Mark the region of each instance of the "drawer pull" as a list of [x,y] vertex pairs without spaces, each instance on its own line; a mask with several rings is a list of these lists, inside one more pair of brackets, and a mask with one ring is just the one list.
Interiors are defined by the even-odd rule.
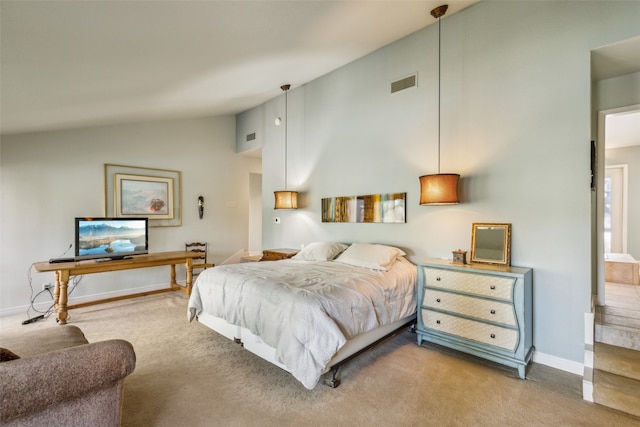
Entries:
[[490,334],[490,337],[493,339],[496,337],[495,334],[491,333],[493,334]]
[[438,298],[435,300],[439,303],[442,301],[440,300],[442,299]]
[[436,323],[439,324],[442,322],[440,320],[436,320]]
[[437,277],[436,280],[437,281],[441,281],[441,277]]
[[492,310],[490,310],[491,315],[492,314],[496,314],[496,312],[493,308]]
[[494,285],[490,285],[490,289],[493,290],[497,289],[496,288],[496,286]]

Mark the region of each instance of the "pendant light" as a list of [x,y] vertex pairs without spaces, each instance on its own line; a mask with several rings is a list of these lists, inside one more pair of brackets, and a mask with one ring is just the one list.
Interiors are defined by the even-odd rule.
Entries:
[[449,5],[441,5],[431,11],[431,15],[438,20],[438,174],[425,175],[420,177],[420,205],[439,205],[458,204],[458,185],[460,174],[440,173],[440,157],[441,121],[440,117],[441,103],[440,97],[441,87],[441,22],[440,18],[445,15]]
[[284,191],[274,191],[275,199],[275,204],[274,209],[297,209],[297,199],[298,193],[294,191],[287,191],[287,154],[288,120],[288,91],[290,87],[289,83],[281,86],[281,88],[285,93],[285,136],[284,140],[285,152],[285,156],[284,187]]

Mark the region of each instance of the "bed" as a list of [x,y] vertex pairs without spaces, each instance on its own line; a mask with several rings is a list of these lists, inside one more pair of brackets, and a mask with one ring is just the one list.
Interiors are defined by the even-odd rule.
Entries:
[[329,384],[335,388],[339,383],[336,377],[337,367],[356,354],[413,322],[416,314],[416,297],[417,267],[405,258],[402,250],[391,246],[356,243],[352,245],[326,242],[316,242],[308,245],[291,259],[228,265],[207,269],[198,276],[188,303],[188,317],[243,345],[248,350],[289,372],[308,389],[314,389],[323,374],[332,371],[333,377]]

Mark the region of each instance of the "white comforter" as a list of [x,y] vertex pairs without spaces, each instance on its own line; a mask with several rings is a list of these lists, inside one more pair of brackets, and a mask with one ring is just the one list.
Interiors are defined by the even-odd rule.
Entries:
[[189,301],[189,320],[203,312],[223,319],[232,324],[247,328],[276,350],[276,358],[308,389],[314,388],[329,361],[348,339],[413,314],[416,309],[416,266],[404,258],[398,258],[389,272],[351,266],[335,262],[318,262],[287,260],[227,265],[204,270],[198,277]]

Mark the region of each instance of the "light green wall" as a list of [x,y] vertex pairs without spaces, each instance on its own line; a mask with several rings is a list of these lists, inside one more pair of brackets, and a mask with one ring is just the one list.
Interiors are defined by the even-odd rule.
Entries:
[[[472,222],[509,222],[513,224],[512,264],[534,268],[534,343],[537,353],[582,364],[584,341],[584,313],[590,310],[591,282],[591,193],[589,189],[591,118],[590,50],[639,35],[640,2],[482,2],[442,20],[442,171],[461,173],[461,205],[444,207],[422,207],[418,205],[418,176],[437,171],[437,26],[431,26],[301,87],[294,87],[289,94],[289,188],[300,191],[305,202],[298,211],[272,211],[273,192],[283,186],[283,129],[275,127],[271,118],[283,114],[283,96],[264,104],[263,179],[263,243],[265,247],[295,247],[314,240],[363,241],[396,244],[406,249],[414,262],[427,257],[450,257],[452,249],[469,249]],[[368,194],[382,192],[407,192],[407,224],[324,224],[320,222],[320,201],[322,197]],[[418,71],[419,88],[389,96],[389,82]],[[274,224],[273,217],[281,217],[281,225]]]
[[[235,117],[227,117],[169,121],[3,136],[0,145],[0,177],[2,200],[0,213],[1,249],[0,278],[0,312],[25,312],[30,300],[29,274],[31,263],[61,256],[74,241],[74,217],[79,216],[104,216],[104,163],[182,171],[182,227],[150,228],[150,252],[182,250],[184,242],[194,240],[210,242],[210,259],[220,261],[238,250],[248,248],[249,172],[260,173],[261,161],[237,155],[235,151]],[[123,291],[134,293],[136,288],[167,287],[169,280],[169,267],[146,269],[85,276],[70,298]],[[53,282],[53,274],[30,271],[34,290],[40,291],[42,283]],[[196,202],[199,195],[205,196],[205,214],[203,220],[198,219]],[[184,279],[184,272],[182,268],[177,277]],[[229,207],[227,202],[235,202],[235,207]],[[73,247],[66,255],[73,255]]]

